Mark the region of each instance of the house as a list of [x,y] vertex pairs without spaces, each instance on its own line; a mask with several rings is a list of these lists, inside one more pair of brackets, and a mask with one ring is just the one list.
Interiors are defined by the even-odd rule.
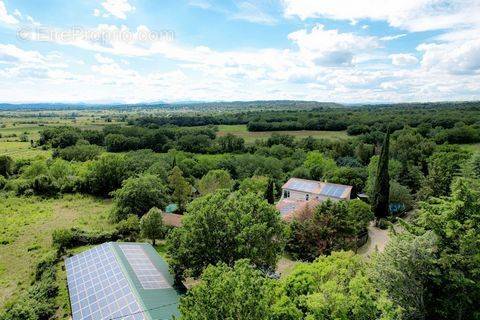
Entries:
[[73,320],[94,319],[119,319],[138,320],[168,319],[179,316],[178,304],[180,296],[184,290],[184,286],[175,284],[174,277],[170,274],[168,266],[151,245],[146,243],[119,243],[108,242],[66,259],[65,264]]
[[280,212],[284,220],[291,220],[296,213],[306,208],[306,206],[314,207],[323,201],[329,199],[335,201],[349,200],[351,196],[352,186],[331,183],[297,178],[290,178],[282,187],[282,196],[276,207]]

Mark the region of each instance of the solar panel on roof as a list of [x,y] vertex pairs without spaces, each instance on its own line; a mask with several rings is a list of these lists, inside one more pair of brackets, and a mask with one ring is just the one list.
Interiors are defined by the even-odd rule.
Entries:
[[72,316],[74,320],[95,319],[108,319],[119,318],[127,320],[143,320],[145,317],[135,296],[117,260],[110,243],[107,243],[67,259],[65,263],[72,310]]
[[340,198],[344,192],[346,188],[345,186],[333,185],[325,185],[321,192],[323,194],[327,196],[335,197]]
[[295,180],[290,183],[288,187],[291,189],[304,191],[309,192],[313,192],[317,189],[318,185],[318,183],[313,181],[307,181]]
[[120,244],[119,246],[127,259],[133,270],[137,278],[141,284],[144,289],[160,289],[171,288],[170,285],[162,274],[154,265],[144,250],[142,246],[134,244]]

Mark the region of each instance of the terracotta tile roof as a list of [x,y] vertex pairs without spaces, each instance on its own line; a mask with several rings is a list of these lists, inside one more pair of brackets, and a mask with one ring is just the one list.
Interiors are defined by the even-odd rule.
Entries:
[[182,225],[182,219],[183,215],[168,213],[162,213],[163,217],[163,221],[166,226],[179,227],[183,226]]
[[295,217],[301,214],[306,213],[313,209],[320,204],[320,201],[314,199],[307,201],[287,199],[283,199],[276,204],[276,208],[280,211],[282,219],[286,221],[291,221]]

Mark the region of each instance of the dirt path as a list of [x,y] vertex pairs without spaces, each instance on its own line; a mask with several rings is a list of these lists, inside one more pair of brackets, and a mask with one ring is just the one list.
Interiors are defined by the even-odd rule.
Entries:
[[[358,249],[357,253],[364,256],[371,256],[375,252],[383,252],[384,249],[390,238],[389,230],[383,230],[379,228],[375,227],[374,222],[371,222],[368,228],[368,232],[369,238],[365,245]],[[404,219],[405,220],[410,220],[415,213],[413,209],[412,211],[408,212]],[[397,232],[400,231],[401,233],[401,228],[398,224],[394,224],[394,227]]]

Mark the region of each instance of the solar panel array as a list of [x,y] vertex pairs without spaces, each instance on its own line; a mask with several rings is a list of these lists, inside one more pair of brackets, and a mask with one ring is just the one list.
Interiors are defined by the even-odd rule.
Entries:
[[288,184],[288,188],[291,189],[297,190],[314,193],[317,191],[319,187],[319,183],[313,181],[293,180]]
[[160,271],[157,269],[148,256],[141,245],[131,244],[120,244],[119,246],[122,251],[127,259],[135,274],[144,289],[161,289],[170,288],[170,285]]
[[339,198],[340,198],[346,189],[346,187],[337,185],[326,184],[323,188],[321,192],[321,194],[328,196]]
[[121,268],[114,253],[113,248],[110,243],[107,243],[67,259],[65,264],[67,273],[68,286],[72,308],[72,315],[74,320],[120,319],[129,320],[143,320],[145,317],[124,273]]

